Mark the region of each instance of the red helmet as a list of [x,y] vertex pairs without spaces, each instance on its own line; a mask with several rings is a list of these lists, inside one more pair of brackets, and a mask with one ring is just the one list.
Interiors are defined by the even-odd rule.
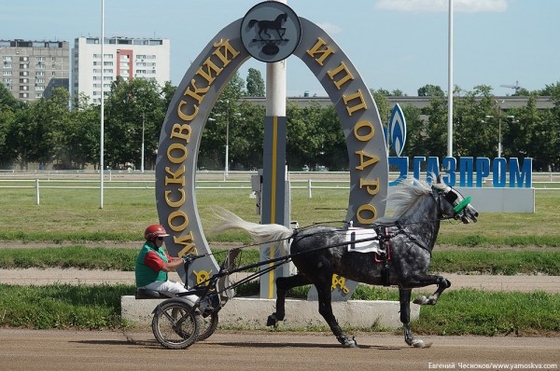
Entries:
[[154,241],[156,238],[161,237],[165,237],[169,236],[164,227],[158,224],[154,224],[147,227],[144,233],[145,239],[149,241]]

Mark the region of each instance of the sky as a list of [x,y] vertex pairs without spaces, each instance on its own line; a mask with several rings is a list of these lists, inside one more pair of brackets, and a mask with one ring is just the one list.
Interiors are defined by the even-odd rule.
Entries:
[[[448,85],[448,39],[449,31],[448,0],[287,0],[287,4],[300,16],[321,26],[341,48],[357,69],[368,87],[372,89],[399,90],[410,96],[417,96],[417,89],[427,84],[440,86],[446,93]],[[557,18],[560,13],[560,0],[452,0],[454,5],[453,26],[453,82],[463,90],[472,91],[476,85],[489,85],[496,96],[510,95],[516,92],[510,87],[517,85],[532,91],[560,82],[560,23]],[[243,17],[259,0],[105,0],[105,37],[118,36],[137,38],[155,37],[171,39],[171,83],[178,86],[190,64],[219,31],[232,22]],[[0,8],[0,40],[20,39],[38,41],[68,41],[72,47],[77,36],[99,37],[101,33],[101,0],[26,0],[5,2]],[[298,97],[307,92],[312,96],[327,95],[316,78],[298,58],[292,56],[287,59],[287,96]],[[251,59],[239,69],[240,77],[246,79],[248,68],[256,68],[266,77],[264,63]]]

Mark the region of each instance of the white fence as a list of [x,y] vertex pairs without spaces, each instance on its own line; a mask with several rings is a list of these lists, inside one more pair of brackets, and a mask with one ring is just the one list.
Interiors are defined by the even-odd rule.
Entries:
[[[0,194],[3,189],[35,189],[36,205],[40,204],[41,189],[100,189],[100,174],[95,172],[66,171],[40,171],[32,172],[0,171]],[[313,190],[326,189],[338,189],[349,191],[349,172],[289,172],[291,190],[306,189],[309,198],[313,198]],[[246,189],[251,192],[251,177],[257,172],[243,172],[229,171],[227,179],[223,171],[202,171],[197,173],[196,189]],[[154,172],[139,172],[114,171],[105,173],[103,189],[115,189],[130,190],[137,189],[154,189]],[[560,190],[560,173],[533,173],[532,183],[535,191],[552,190]],[[396,179],[397,174],[391,174],[390,179]],[[491,177],[486,179],[486,184],[491,184]]]

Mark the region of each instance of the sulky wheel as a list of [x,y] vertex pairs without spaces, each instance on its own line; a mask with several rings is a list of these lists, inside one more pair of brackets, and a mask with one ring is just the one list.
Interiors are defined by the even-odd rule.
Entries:
[[170,349],[183,349],[188,347],[198,340],[200,324],[199,315],[195,312],[190,304],[183,302],[173,301],[161,304],[156,310],[152,322],[152,331],[157,341],[163,346]]
[[217,312],[214,312],[205,317],[203,316],[199,316],[199,321],[200,325],[199,330],[198,341],[202,341],[207,339],[214,333],[217,328],[219,319]]

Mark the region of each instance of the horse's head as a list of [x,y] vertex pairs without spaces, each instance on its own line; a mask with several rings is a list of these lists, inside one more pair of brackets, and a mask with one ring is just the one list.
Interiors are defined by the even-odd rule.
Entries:
[[434,191],[440,207],[441,215],[460,220],[467,225],[471,220],[476,223],[478,219],[478,213],[474,207],[470,204],[471,198],[469,197],[464,197],[455,189],[445,184],[438,177],[438,182],[432,185]]

